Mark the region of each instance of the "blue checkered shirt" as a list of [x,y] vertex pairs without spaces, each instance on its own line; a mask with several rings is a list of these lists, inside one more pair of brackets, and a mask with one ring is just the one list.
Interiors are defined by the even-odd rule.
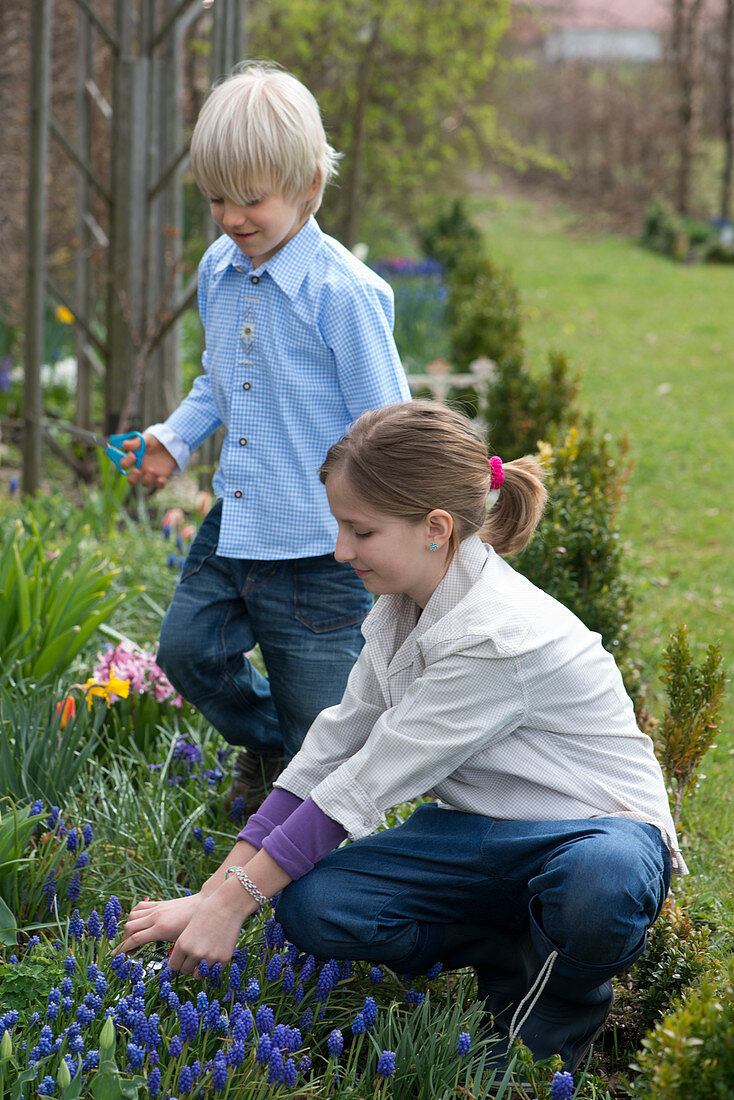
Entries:
[[163,423],[148,429],[168,448],[182,469],[192,452],[221,424],[227,431],[212,487],[224,506],[217,554],[227,557],[272,560],[307,557],[333,552],[337,531],[317,472],[329,448],[363,411],[410,398],[410,392],[392,335],[394,309],[392,288],[336,241],[323,233],[312,217],[295,237],[257,270],[229,237],[221,236],[206,252],[199,267],[199,309],[205,332],[204,371],[176,411]]

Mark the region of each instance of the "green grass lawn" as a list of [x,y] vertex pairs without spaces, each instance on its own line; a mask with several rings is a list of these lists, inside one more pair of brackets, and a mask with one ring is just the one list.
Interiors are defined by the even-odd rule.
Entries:
[[[734,266],[680,265],[638,247],[632,239],[581,232],[569,211],[525,201],[476,199],[471,213],[485,231],[492,258],[511,271],[522,296],[529,361],[542,366],[549,349],[559,348],[582,373],[581,405],[594,413],[599,427],[616,439],[627,434],[634,466],[620,520],[635,599],[634,648],[653,684],[668,633],[682,621],[688,625],[692,649],[700,661],[709,642],[720,641],[730,677],[734,666],[734,593],[731,543],[734,525]],[[734,792],[731,781],[734,750],[734,689],[730,686],[718,743],[703,767],[707,777],[684,815],[687,848],[702,891],[724,896],[734,924]]]

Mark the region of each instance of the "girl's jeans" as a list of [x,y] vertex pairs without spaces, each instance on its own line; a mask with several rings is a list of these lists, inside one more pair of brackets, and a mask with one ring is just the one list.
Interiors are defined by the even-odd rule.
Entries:
[[[332,555],[281,561],[241,560],[216,556],[222,504],[218,502],[206,517],[190,549],[171,604],[163,621],[157,661],[177,690],[202,713],[230,744],[243,746],[260,755],[285,755],[286,762],[297,752],[311,723],[322,709],[340,703],[349,673],[363,645],[360,626],[373,601],[350,566],[336,562]],[[264,677],[244,655],[258,643],[269,675]]]
[[401,972],[420,974],[438,961],[447,966],[475,965],[490,972],[495,951],[491,930],[528,931],[531,904],[554,948],[583,967],[619,969],[644,946],[646,931],[660,912],[670,884],[670,858],[657,828],[631,820],[611,817],[557,821],[507,821],[446,809],[430,803],[421,805],[404,824],[347,845],[327,855],[309,873],[284,889],[275,912],[292,942],[319,958],[359,959],[385,963]]

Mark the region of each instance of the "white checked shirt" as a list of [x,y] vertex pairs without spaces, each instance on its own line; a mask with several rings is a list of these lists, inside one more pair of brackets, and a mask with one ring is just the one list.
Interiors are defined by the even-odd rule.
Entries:
[[212,487],[223,503],[218,555],[266,560],[300,558],[333,552],[337,529],[317,473],[330,445],[343,435],[363,411],[411,398],[392,334],[394,314],[393,289],[334,239],[324,235],[312,217],[294,238],[257,270],[229,237],[221,236],[206,252],[199,267],[199,309],[205,332],[204,371],[177,410],[162,424],[148,429],[168,448],[182,469],[194,449],[222,423],[228,429]]
[[309,797],[355,839],[375,831],[388,808],[430,791],[445,807],[507,820],[561,820],[607,816],[624,817],[656,825],[670,851],[674,871],[687,873],[678,846],[662,775],[649,738],[639,730],[617,666],[596,633],[590,632],[571,612],[510,567],[475,535],[466,539],[420,617],[418,607],[405,595],[382,595],[362,626],[366,643],[351,673],[342,703],[323,712],[312,725],[300,751],[276,782],[301,798]]

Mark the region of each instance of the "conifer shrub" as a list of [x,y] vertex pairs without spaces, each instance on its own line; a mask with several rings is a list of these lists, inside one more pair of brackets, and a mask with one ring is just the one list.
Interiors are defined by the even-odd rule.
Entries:
[[690,246],[689,235],[682,217],[677,213],[666,199],[656,195],[648,204],[645,210],[640,242],[643,246],[678,260],[686,259]]
[[663,670],[661,678],[668,695],[668,707],[660,723],[654,723],[652,729],[658,755],[671,795],[673,820],[678,826],[685,797],[695,787],[702,759],[712,745],[719,727],[718,721],[725,694],[726,675],[720,646],[715,643],[709,644],[703,661],[698,666],[692,658],[686,625],[682,624],[670,634],[670,641],[663,654]]
[[623,668],[628,649],[631,594],[622,566],[623,551],[617,524],[617,512],[630,468],[626,458],[626,444],[620,444],[616,454],[607,438],[595,432],[592,422],[588,420],[578,428],[573,428],[556,447],[544,443],[539,452],[549,472],[547,484],[549,499],[545,515],[532,542],[512,563],[518,570],[573,611],[588,627],[601,635],[604,646],[613,653]]
[[734,1078],[734,959],[730,959],[717,972],[708,974],[683,1002],[679,1002],[643,1041],[643,1047],[633,1068],[638,1074],[632,1086],[632,1095],[640,1100],[727,1100],[731,1097]]
[[445,317],[449,332],[449,359],[457,372],[466,372],[476,360],[488,360],[494,365],[482,384],[451,392],[452,402],[460,405],[468,415],[479,418],[487,425],[493,450],[510,458],[536,450],[539,439],[549,439],[579,419],[574,406],[579,380],[564,355],[551,351],[546,372],[528,367],[522,331],[522,303],[511,273],[498,267],[487,254],[479,232],[467,216],[461,203],[457,201],[448,212],[439,216],[421,235],[425,253],[442,264],[448,288]]
[[670,895],[659,918],[649,931],[646,950],[635,963],[628,976],[628,985],[635,999],[634,1014],[635,1022],[640,1034],[644,1034],[659,1022],[703,975],[708,965],[711,934],[707,925],[694,922],[689,911]]

